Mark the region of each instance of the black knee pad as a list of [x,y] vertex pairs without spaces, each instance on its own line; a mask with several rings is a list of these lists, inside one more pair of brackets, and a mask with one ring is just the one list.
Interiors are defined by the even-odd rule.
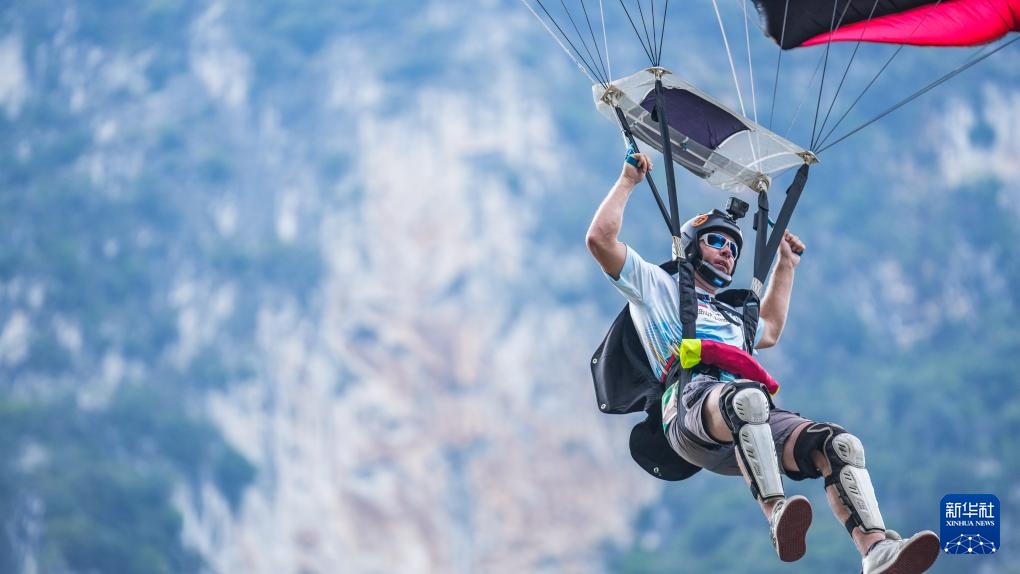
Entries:
[[794,445],[794,457],[799,471],[786,473],[790,479],[797,481],[813,478],[819,478],[823,475],[821,469],[817,468],[812,458],[812,453],[817,450],[828,457],[826,448],[832,438],[847,431],[838,425],[830,423],[814,423],[804,428],[798,437]]

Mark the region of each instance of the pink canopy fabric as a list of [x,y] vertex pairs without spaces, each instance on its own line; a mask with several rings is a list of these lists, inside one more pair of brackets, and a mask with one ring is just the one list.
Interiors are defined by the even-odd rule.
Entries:
[[800,45],[805,46],[823,44],[829,41],[857,41],[932,46],[972,46],[991,42],[1011,32],[1020,31],[1020,0],[944,0],[939,3],[933,3],[902,12],[883,16],[842,26],[831,33],[827,32],[814,37]]

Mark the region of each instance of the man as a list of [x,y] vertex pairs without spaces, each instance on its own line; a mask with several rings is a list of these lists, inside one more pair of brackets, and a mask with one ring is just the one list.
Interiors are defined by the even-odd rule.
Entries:
[[[680,394],[673,383],[662,396],[662,424],[671,447],[686,461],[722,475],[743,475],[769,523],[773,545],[782,561],[796,561],[806,553],[805,535],[812,519],[811,506],[803,496],[784,497],[781,473],[794,480],[824,477],[828,502],[835,516],[844,524],[862,557],[863,574],[913,574],[927,571],[939,554],[939,540],[932,531],[923,531],[906,540],[885,527],[865,463],[863,446],[856,437],[835,424],[814,422],[773,406],[764,384],[735,378],[731,373],[700,364]],[[664,270],[643,260],[638,253],[617,239],[629,196],[653,165],[645,154],[629,154],[620,177],[597,210],[587,234],[587,247],[615,287],[629,300],[632,319],[653,371],[661,380],[672,363],[682,340],[676,281]],[[718,210],[689,220],[681,230],[682,248],[695,266],[698,301],[697,337],[743,348],[744,336],[740,315],[713,298],[718,288],[727,286],[741,254],[742,238],[735,220]],[[762,301],[755,348],[773,347],[781,337],[787,315],[795,271],[805,247],[798,237],[787,231],[780,243],[777,262]]]

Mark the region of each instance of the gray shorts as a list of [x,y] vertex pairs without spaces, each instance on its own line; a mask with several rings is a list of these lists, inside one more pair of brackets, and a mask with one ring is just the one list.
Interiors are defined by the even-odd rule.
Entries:
[[[713,388],[726,383],[707,377],[698,377],[686,385],[681,396],[686,412],[671,421],[666,431],[667,438],[673,449],[689,462],[718,474],[729,475],[740,475],[734,445],[730,443],[720,443],[711,437],[705,427],[702,414],[704,402]],[[777,453],[781,455],[784,446],[791,433],[801,424],[813,422],[796,413],[776,408],[771,411],[769,421]],[[678,400],[675,393],[670,400],[674,401]],[[664,410],[672,410],[668,404]]]

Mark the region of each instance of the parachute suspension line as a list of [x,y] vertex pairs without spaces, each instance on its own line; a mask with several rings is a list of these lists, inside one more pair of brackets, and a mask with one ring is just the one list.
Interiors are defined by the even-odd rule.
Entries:
[[819,145],[824,145],[825,141],[831,136],[847,116],[851,112],[870,89],[893,60],[904,48],[906,44],[900,44],[875,75],[868,83],[859,95],[855,99],[848,108],[834,124],[830,129],[823,137]]
[[[613,76],[609,74],[609,70],[606,66],[606,61],[602,59],[602,52],[599,48],[599,41],[595,39],[595,30],[592,29],[592,19],[588,14],[588,7],[584,7],[584,0],[580,0],[580,9],[584,11],[584,19],[588,24],[588,31],[592,36],[592,44],[595,48],[595,52],[599,57],[599,63],[602,64],[602,74],[608,84],[613,81]],[[606,45],[606,58],[609,59],[609,47]],[[605,24],[605,20],[603,20],[603,24]],[[605,27],[603,27],[603,31],[605,31]]]
[[[556,34],[544,19],[538,14],[527,0],[520,0],[539,21],[550,35],[577,66],[586,77],[593,83],[597,83],[608,89],[609,83],[600,78],[596,80],[597,73],[584,59],[570,40],[564,33],[562,29],[544,6],[540,0],[535,0],[539,5],[562,36]],[[570,45],[573,50],[567,48],[564,43],[564,39]]]
[[[743,9],[745,33],[745,42],[747,50],[747,55],[751,92],[753,119],[756,126],[760,125],[758,119],[756,97],[756,91],[753,70],[753,63],[750,45],[749,24],[747,9],[747,2],[743,0],[737,0]],[[754,144],[751,149],[753,159],[757,161],[760,150],[760,132],[756,127]]]
[[618,0],[625,13],[638,39],[638,40],[652,64],[655,65],[655,59],[652,53],[650,46],[646,44],[632,17],[630,12],[624,2],[624,0]]
[[[667,227],[672,232],[673,227],[667,210],[650,171],[646,173],[646,180],[648,183],[661,214]],[[624,114],[620,107],[613,105],[615,112],[625,139],[637,154],[641,151],[632,132]]]
[[659,37],[658,56],[661,62],[663,41],[665,33],[666,21],[667,14],[668,12],[669,0],[665,0],[664,7],[662,15],[662,27],[660,31]]
[[794,114],[784,134],[784,137],[788,137],[791,130],[796,121],[805,102],[806,101],[810,86],[812,85],[820,70],[822,65],[822,58],[819,58],[813,73],[799,101]]
[[746,113],[741,90],[728,40],[719,10],[717,0],[712,0],[722,36],[736,89],[739,103],[741,110],[741,115],[746,117]]
[[887,109],[877,116],[831,143],[821,148],[815,153],[820,153],[834,146],[912,101],[966,70],[1019,40],[1020,36],[1016,36],[1010,40],[1001,44],[993,50],[978,57],[974,57],[938,79]]
[[[559,0],[567,17],[576,33],[579,42],[585,50],[593,67],[595,67],[595,58],[592,54],[582,33],[574,19],[570,11],[567,7],[564,0]],[[603,75],[599,75],[600,81],[603,85],[607,85],[611,79],[605,77],[604,69],[600,69]],[[597,41],[595,44],[596,52],[598,52]],[[585,3],[581,0],[582,9]],[[587,20],[587,12],[585,9],[585,15]],[[601,54],[598,59],[601,63]],[[592,36],[594,42],[594,34]]]
[[839,94],[844,84],[850,69],[861,45],[865,34],[872,21],[876,8],[880,0],[875,1],[863,28],[849,60],[844,70],[843,74],[831,101],[819,130],[819,134],[823,133]]
[[821,141],[818,142],[818,146],[823,146],[849,114],[856,106],[907,44],[907,43],[935,10],[940,5],[943,0],[936,0],[931,10],[927,12],[923,18],[919,20],[905,41],[897,46],[896,50],[889,57],[847,109],[825,135],[821,137]]
[[769,117],[769,122],[768,129],[772,129],[776,101],[779,82],[780,68],[782,57],[784,51],[782,47],[785,42],[785,34],[789,4],[789,0],[786,0],[784,4],[784,11],[777,60],[772,99]]
[[608,44],[607,31],[605,21],[603,0],[599,0],[599,4],[603,36],[606,61],[607,76],[611,81],[612,75],[612,71]]
[[601,65],[602,75],[606,80],[606,85],[613,81],[613,77],[611,76],[606,68],[606,62],[602,58],[602,50],[599,50],[599,41],[595,39],[595,31],[592,27],[592,19],[588,14],[588,8],[584,4],[584,0],[580,0],[580,8],[584,13],[584,20],[588,25],[588,32],[592,37],[592,45],[595,49],[595,53],[599,56],[599,62]]
[[818,96],[816,102],[816,106],[809,149],[815,149],[816,140],[815,142],[817,124],[824,87],[827,64],[832,43],[831,39],[833,33],[837,26],[841,24],[850,5],[850,0],[846,0],[846,6],[837,24],[836,16],[839,0],[833,0],[833,12],[830,24],[829,37],[826,43],[826,47]]
[[655,53],[654,24],[651,35],[649,34],[648,23],[642,8],[642,0],[635,0],[642,23],[645,35],[645,38],[649,46],[652,57],[652,62],[653,66],[659,66],[658,54]]
[[652,42],[653,54],[656,59],[655,65],[658,66],[661,62],[661,54],[657,49],[658,43],[656,21],[655,0],[650,0],[651,27],[652,31]]

